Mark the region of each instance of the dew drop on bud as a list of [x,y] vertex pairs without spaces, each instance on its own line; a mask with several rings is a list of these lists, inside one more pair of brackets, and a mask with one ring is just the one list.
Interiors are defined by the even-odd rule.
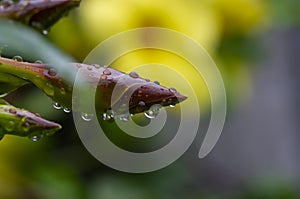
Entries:
[[40,60],[36,60],[35,63],[38,64],[42,64],[44,63]]
[[83,120],[88,122],[92,120],[93,116],[93,114],[85,113],[81,113],[81,116]]
[[142,112],[145,108],[146,105],[144,101],[139,101],[138,105],[137,105],[136,109],[138,112]]
[[159,81],[155,81],[152,83],[159,85],[160,85],[160,82]]
[[93,66],[97,69],[101,68],[100,67],[100,65],[98,64],[92,64],[92,66]]
[[23,58],[22,57],[17,55],[18,56],[14,56],[12,59],[15,61],[19,62],[23,62]]
[[107,113],[103,113],[103,119],[104,121],[108,121],[113,119],[113,117],[111,117],[111,115]]
[[107,79],[107,76],[103,74],[103,76],[102,74],[100,78],[103,80]]
[[54,108],[58,110],[60,110],[62,107],[56,102],[54,102],[53,105]]
[[17,110],[13,108],[10,108],[9,111],[9,113],[14,114],[18,113],[17,112]]
[[67,94],[66,93],[66,92],[65,88],[61,87],[60,89],[60,93],[63,95]]
[[57,73],[57,72],[55,68],[51,68],[48,70],[48,74],[51,76],[55,76]]
[[66,113],[70,113],[71,111],[71,109],[65,107],[64,109],[63,107],[63,111]]
[[34,142],[36,142],[40,140],[43,136],[41,135],[29,135],[29,139]]
[[152,119],[154,119],[157,115],[154,111],[150,110],[148,110],[144,112],[144,114],[147,118]]
[[177,105],[174,104],[170,104],[169,106],[173,108]]
[[144,114],[147,118],[152,119],[156,118],[156,117],[159,113],[159,109],[162,108],[158,105],[154,105],[152,106],[151,106],[149,110],[145,111]]
[[140,101],[138,104],[138,106],[143,107],[146,105],[144,101]]
[[90,72],[93,68],[90,64],[88,67],[87,65],[87,70],[90,70]]
[[169,91],[175,94],[176,92],[177,94],[177,90],[174,88],[169,88]]
[[104,75],[111,75],[111,71],[107,69],[106,68],[103,72]]
[[130,77],[134,78],[138,78],[139,77],[138,73],[134,72],[130,72],[129,75]]
[[138,97],[142,97],[143,93],[141,90],[138,90],[137,98]]
[[54,88],[51,83],[47,82],[46,83],[44,87],[44,91],[47,95],[52,96],[54,95]]
[[45,30],[42,31],[43,34],[46,35],[50,32],[49,31],[45,29]]

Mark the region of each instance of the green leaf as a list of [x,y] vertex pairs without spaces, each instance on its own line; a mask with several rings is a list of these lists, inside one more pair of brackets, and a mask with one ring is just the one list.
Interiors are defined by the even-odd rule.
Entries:
[[11,92],[24,85],[28,83],[28,82],[13,75],[8,74],[4,73],[0,73],[0,96],[3,96],[10,92]]
[[59,67],[60,73],[66,78],[64,79],[71,84],[77,72],[67,67],[65,67],[65,63],[70,63],[74,62],[72,58],[62,52],[54,46],[41,35],[29,28],[23,25],[15,23],[11,23],[8,21],[0,21],[0,48],[2,48],[1,56],[9,57],[20,56],[25,60],[29,60],[33,62],[36,60],[41,60],[46,63],[53,65],[53,67]]

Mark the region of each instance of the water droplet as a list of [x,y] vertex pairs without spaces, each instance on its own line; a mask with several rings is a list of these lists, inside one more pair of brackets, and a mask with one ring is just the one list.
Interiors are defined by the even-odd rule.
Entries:
[[152,83],[159,85],[160,85],[160,82],[159,81],[155,81]]
[[111,71],[107,69],[106,68],[103,72],[104,75],[111,75]]
[[127,122],[129,121],[131,117],[130,114],[122,114],[124,115],[119,115],[118,118],[120,121]]
[[144,109],[144,108],[146,105],[144,101],[139,101],[138,105],[137,105],[136,109],[138,112],[142,112]]
[[92,70],[94,68],[92,66],[88,65],[87,68],[87,70]]
[[97,69],[101,68],[100,67],[100,65],[98,64],[92,64],[92,66],[93,66]]
[[169,106],[172,108],[173,108],[177,105],[175,104],[170,104]]
[[63,95],[67,94],[66,93],[66,92],[65,88],[61,87],[60,89],[60,93]]
[[51,76],[53,76],[57,75],[57,70],[55,68],[51,68],[48,70],[48,74]]
[[81,116],[84,121],[88,121],[87,122],[92,120],[93,116],[93,114],[85,113],[81,113]]
[[29,139],[34,142],[36,142],[40,140],[43,136],[41,135],[29,135]]
[[103,80],[107,79],[107,76],[103,74],[102,76],[101,74],[101,79]]
[[47,82],[44,87],[44,91],[47,95],[52,96],[54,95],[54,87],[50,84],[52,83]]
[[115,113],[114,114],[113,110],[109,109],[108,111],[107,109],[107,113],[112,117],[114,117]]
[[79,63],[77,63],[76,66],[77,68],[81,68],[83,66]]
[[143,91],[147,91],[145,90],[149,89],[145,86],[141,86],[141,90]]
[[27,118],[25,117],[23,117],[22,119],[23,125],[22,123],[22,128],[24,132],[28,132],[30,128],[30,124],[27,122]]
[[145,80],[146,82],[150,82],[150,79],[146,78]]
[[23,62],[23,58],[22,57],[17,55],[18,56],[14,56],[13,59],[14,61]]
[[161,110],[161,105],[157,104],[155,104],[151,106],[149,110],[145,111],[144,113],[147,118],[152,119],[156,117],[159,113],[160,108]]
[[42,31],[43,34],[46,35],[50,32],[49,31],[45,29],[45,30]]
[[156,117],[158,114],[160,112],[155,110],[150,108],[150,109],[144,112],[144,114],[147,118],[152,119]]
[[53,105],[54,108],[58,110],[62,109],[62,108],[58,103],[54,102]]
[[35,63],[38,64],[42,64],[44,63],[40,60],[36,60]]
[[63,111],[66,113],[70,113],[71,111],[71,109],[65,107],[64,109],[63,107]]
[[17,112],[17,110],[13,108],[10,108],[9,111],[9,113],[14,114],[18,113]]
[[139,101],[138,106],[143,107],[146,105],[144,101]]
[[106,121],[112,120],[114,118],[108,113],[103,113],[103,120]]
[[176,92],[177,94],[177,90],[174,88],[169,88],[169,91],[175,94]]
[[129,75],[130,77],[134,78],[138,78],[139,77],[138,73],[134,72],[130,72]]
[[15,122],[13,121],[9,121],[5,126],[5,130],[9,132],[13,131],[15,128]]
[[137,98],[138,97],[142,97],[143,93],[141,90],[138,90]]

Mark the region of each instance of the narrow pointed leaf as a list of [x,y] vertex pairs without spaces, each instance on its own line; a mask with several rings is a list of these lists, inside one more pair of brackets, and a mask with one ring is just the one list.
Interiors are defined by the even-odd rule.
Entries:
[[4,73],[0,73],[0,96],[6,95],[7,93],[11,92],[24,85],[28,83],[28,82],[24,80],[13,75]]
[[[19,136],[24,137],[28,137],[35,141],[36,141],[46,135],[50,135],[54,134],[57,130],[62,129],[60,125],[42,118],[42,117],[37,114],[32,113],[26,110],[17,108],[13,106],[8,104],[0,103],[0,137],[1,139],[7,134]],[[2,99],[1,102],[5,102]]]
[[[125,110],[122,110],[122,105],[128,103],[130,113],[138,113],[143,112],[155,104],[159,104],[165,106],[178,103],[184,101],[187,97],[181,94],[174,89],[170,89],[141,78],[136,73],[127,74],[111,68],[76,63],[66,64],[74,70],[79,70],[81,75],[89,83],[87,88],[82,88],[89,92],[89,89],[95,89],[96,84],[96,109],[98,113],[102,113],[112,108],[121,114]],[[32,82],[33,83],[56,102],[65,107],[70,108],[72,107],[72,97],[73,85],[68,84],[56,69],[50,67],[44,64],[35,64],[24,62],[18,62],[10,59],[0,58],[0,72],[4,72],[9,73]],[[112,98],[113,94],[117,89],[118,93],[116,98]]]
[[51,0],[53,1],[45,0],[20,0],[15,3],[9,0],[3,0],[0,6],[0,17],[7,18],[18,21],[31,26],[39,30],[44,30],[50,27],[70,10],[75,7],[76,7],[80,4],[80,0]]

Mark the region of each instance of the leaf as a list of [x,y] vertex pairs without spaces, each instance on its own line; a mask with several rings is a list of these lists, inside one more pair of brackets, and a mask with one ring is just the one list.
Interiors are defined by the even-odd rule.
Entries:
[[62,17],[68,13],[68,11],[75,7],[79,6],[81,0],[61,0],[57,1],[41,0],[21,0],[13,4],[11,1],[4,0],[0,8],[0,17],[4,18],[8,18],[17,21],[19,21],[27,25],[29,25],[39,30],[46,30],[59,20]]
[[8,74],[4,73],[0,73],[0,97],[5,95],[10,92],[11,92],[24,85],[28,83],[28,82],[24,80],[13,75]]
[[7,134],[19,136],[24,137],[28,137],[34,141],[36,141],[46,135],[48,136],[53,134],[62,127],[58,124],[47,120],[41,117],[40,115],[32,113],[26,110],[17,108],[7,103],[1,98],[0,109],[0,140]]
[[59,66],[60,72],[65,78],[71,84],[73,77],[77,74],[69,68],[65,67],[64,63],[69,63],[74,62],[72,58],[59,50],[52,44],[41,35],[35,31],[21,24],[16,23],[12,23],[5,21],[0,20],[0,40],[1,56],[12,57],[18,57],[18,60],[29,60],[33,61],[38,60],[42,60],[43,62],[50,63],[54,66]]
[[[64,65],[70,70],[79,71],[80,77],[84,77],[83,81],[88,84],[83,84],[81,89],[85,92],[91,92],[96,86],[96,111],[99,113],[103,113],[112,108],[120,114],[123,113],[122,106],[124,103],[129,102],[129,109],[130,113],[139,113],[149,109],[153,104],[159,104],[163,106],[174,105],[185,100],[187,97],[181,94],[174,89],[170,89],[141,78],[135,73],[126,74],[117,70],[111,68],[75,63]],[[20,62],[2,57],[0,60],[0,72],[8,73],[25,79],[33,83],[54,101],[65,107],[70,108],[72,107],[72,98],[73,84],[75,83],[68,84],[64,76],[60,75],[59,71],[45,64],[34,64],[26,62]],[[118,93],[117,98],[112,98],[113,93],[117,89]],[[58,65],[54,68],[60,68]],[[81,99],[82,102],[86,101]]]

